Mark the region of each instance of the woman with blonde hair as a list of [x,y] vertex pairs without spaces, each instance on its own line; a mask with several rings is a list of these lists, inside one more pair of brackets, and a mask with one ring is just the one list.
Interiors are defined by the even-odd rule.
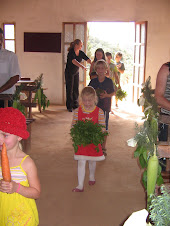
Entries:
[[86,55],[83,51],[81,51],[83,43],[82,42],[80,39],[77,39],[70,43],[70,47],[68,49],[67,61],[66,66],[65,72],[66,90],[66,106],[68,111],[72,113],[72,109],[75,109],[79,106],[78,102],[79,90],[79,68],[82,68],[83,70],[87,70],[87,69],[81,62],[83,59],[87,61],[87,62],[91,64],[91,61]]

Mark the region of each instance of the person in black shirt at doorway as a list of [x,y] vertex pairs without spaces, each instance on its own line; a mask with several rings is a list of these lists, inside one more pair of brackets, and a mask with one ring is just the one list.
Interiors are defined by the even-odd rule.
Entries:
[[79,89],[79,68],[81,68],[85,70],[87,70],[87,69],[84,65],[80,63],[82,60],[83,59],[87,61],[87,62],[91,64],[91,61],[86,55],[82,50],[81,52],[82,46],[83,44],[81,40],[77,39],[70,43],[70,47],[68,49],[67,62],[65,71],[66,91],[66,106],[68,111],[72,113],[72,109],[76,109],[79,105],[78,103]]

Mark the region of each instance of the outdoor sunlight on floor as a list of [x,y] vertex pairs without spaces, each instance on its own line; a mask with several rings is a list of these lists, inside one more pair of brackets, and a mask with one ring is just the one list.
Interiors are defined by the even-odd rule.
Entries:
[[113,114],[118,116],[126,120],[130,120],[138,122],[141,122],[144,115],[141,108],[134,104],[129,102],[130,101],[123,100],[125,101],[119,101],[118,104],[118,108],[115,107],[115,103],[114,98],[113,96],[112,105],[112,111],[111,115],[113,112]]

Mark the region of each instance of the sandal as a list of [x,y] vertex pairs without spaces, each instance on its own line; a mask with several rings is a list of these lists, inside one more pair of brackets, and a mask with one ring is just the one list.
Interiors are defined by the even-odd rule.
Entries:
[[84,189],[75,188],[71,191],[74,192],[84,192]]
[[94,181],[89,181],[89,185],[93,185],[97,182]]

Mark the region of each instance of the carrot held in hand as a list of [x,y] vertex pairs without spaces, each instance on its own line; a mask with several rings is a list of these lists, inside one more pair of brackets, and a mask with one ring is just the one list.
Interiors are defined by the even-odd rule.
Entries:
[[7,154],[7,152],[6,147],[4,142],[3,145],[1,153],[1,162],[2,172],[2,176],[4,181],[9,182],[11,181],[11,175],[10,171],[9,162]]

